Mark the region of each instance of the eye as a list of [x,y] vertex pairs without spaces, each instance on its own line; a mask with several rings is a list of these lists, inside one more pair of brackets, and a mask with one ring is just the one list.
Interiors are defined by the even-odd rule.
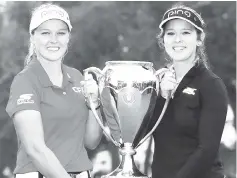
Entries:
[[61,35],[61,36],[66,34],[66,32],[62,31],[61,31],[56,34],[60,35]]
[[192,34],[188,31],[184,31],[183,34],[183,35],[187,35]]
[[173,32],[167,32],[166,34],[171,36],[176,34]]
[[40,33],[43,35],[49,35],[50,33],[45,31]]

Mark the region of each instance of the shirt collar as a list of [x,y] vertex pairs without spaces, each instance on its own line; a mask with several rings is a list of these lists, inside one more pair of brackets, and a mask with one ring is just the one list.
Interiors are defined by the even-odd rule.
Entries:
[[[203,64],[196,62],[185,75],[184,77],[188,78],[192,78],[198,75],[199,75],[200,71],[202,71],[205,66]],[[175,73],[174,67],[173,63],[172,65],[166,67],[169,69],[173,72]]]
[[[44,69],[40,63],[37,59],[33,59],[28,66],[33,68],[33,71],[37,76],[39,80],[44,87],[50,87],[54,86],[52,82],[50,81],[49,77]],[[66,86],[69,82],[72,83],[73,83],[73,81],[72,76],[68,73],[68,69],[66,65],[64,64],[62,64],[63,79],[63,83],[62,86]]]

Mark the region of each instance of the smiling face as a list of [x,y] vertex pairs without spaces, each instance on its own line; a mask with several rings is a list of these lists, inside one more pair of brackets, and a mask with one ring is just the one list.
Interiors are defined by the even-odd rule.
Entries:
[[175,19],[168,21],[165,26],[164,37],[164,44],[165,50],[170,57],[172,58],[173,62],[186,61],[190,61],[190,62],[194,61],[196,53],[197,41],[198,43],[197,36],[197,32],[195,28],[189,23],[184,20],[178,19]]
[[69,35],[68,27],[65,22],[55,19],[50,20],[46,21],[39,26],[34,32],[31,39],[33,44],[34,44],[37,56],[46,60],[51,61],[55,61],[62,60],[62,59],[66,52],[67,51],[70,34]]

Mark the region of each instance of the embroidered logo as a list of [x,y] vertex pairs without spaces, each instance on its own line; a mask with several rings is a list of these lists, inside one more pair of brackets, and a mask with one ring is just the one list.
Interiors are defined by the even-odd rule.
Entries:
[[184,93],[191,95],[195,95],[195,91],[198,90],[193,88],[188,87],[184,89],[183,92]]
[[72,87],[73,91],[77,93],[80,93],[81,92],[81,88],[79,87]]
[[33,101],[32,98],[33,94],[24,94],[20,95],[19,99],[17,101],[17,105],[26,104],[33,104],[34,103],[34,99]]

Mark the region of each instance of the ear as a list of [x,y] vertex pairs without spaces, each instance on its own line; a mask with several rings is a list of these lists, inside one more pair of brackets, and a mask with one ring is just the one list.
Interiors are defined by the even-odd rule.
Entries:
[[69,32],[69,36],[67,40],[67,48],[68,46],[68,49],[71,44],[71,34]]
[[205,38],[205,34],[203,31],[201,34],[200,32],[197,42],[197,46],[199,46],[203,45]]
[[201,46],[202,45],[202,41],[201,40],[197,40],[197,46]]
[[203,43],[205,39],[205,35],[206,36],[204,32],[203,31],[200,35],[200,39]]

